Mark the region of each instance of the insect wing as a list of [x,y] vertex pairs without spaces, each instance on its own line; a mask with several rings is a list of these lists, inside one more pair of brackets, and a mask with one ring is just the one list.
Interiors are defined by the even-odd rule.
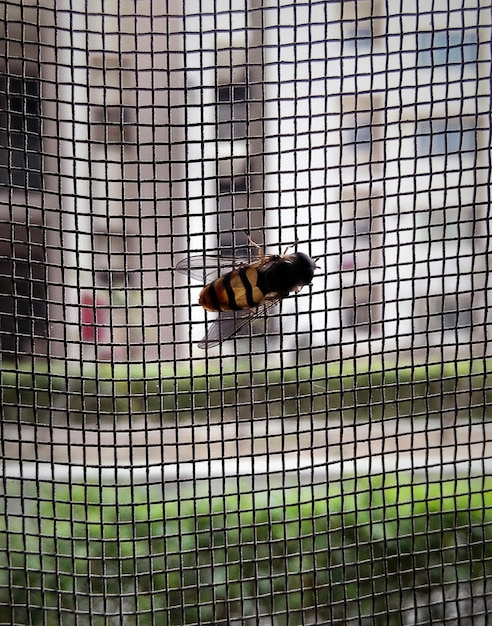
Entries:
[[249,262],[248,257],[228,257],[217,255],[202,256],[198,255],[183,259],[176,265],[176,270],[181,273],[191,277],[205,284]]
[[214,347],[220,344],[224,341],[234,336],[247,325],[252,323],[254,320],[266,315],[267,311],[278,303],[280,299],[275,299],[264,303],[256,308],[240,312],[228,313],[223,313],[215,320],[210,325],[206,334],[197,346],[202,349]]

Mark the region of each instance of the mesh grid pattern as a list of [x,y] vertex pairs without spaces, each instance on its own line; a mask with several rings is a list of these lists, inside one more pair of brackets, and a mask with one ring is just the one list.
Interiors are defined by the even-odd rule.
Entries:
[[[485,0],[447,0],[444,4],[379,0],[219,1],[96,0],[78,4],[70,0],[0,0],[0,455],[0,624],[54,626],[184,624],[309,625],[486,625],[492,608],[492,498],[490,430],[489,281],[491,3]],[[248,309],[234,314],[205,311],[197,302],[202,287],[230,271],[236,277],[247,268]],[[296,279],[263,312],[262,272],[300,251],[317,263],[312,281]],[[215,287],[228,303],[240,297],[242,287],[224,282]]]

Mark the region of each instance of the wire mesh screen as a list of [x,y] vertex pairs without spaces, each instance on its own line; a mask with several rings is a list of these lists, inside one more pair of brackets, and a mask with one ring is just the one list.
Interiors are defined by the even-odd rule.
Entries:
[[489,272],[491,3],[486,0],[432,2],[367,0],[229,0],[176,2],[144,0],[0,0],[0,453],[0,623],[18,626],[235,624],[284,625],[486,625],[492,610],[492,496],[490,414]]

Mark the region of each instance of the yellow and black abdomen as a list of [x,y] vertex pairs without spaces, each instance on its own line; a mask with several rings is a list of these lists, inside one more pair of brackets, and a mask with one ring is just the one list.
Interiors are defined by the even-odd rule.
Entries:
[[262,303],[266,295],[258,285],[258,271],[259,263],[255,263],[232,271],[217,279],[205,287],[200,294],[199,302],[201,306],[210,311],[218,312],[243,310],[255,307]]

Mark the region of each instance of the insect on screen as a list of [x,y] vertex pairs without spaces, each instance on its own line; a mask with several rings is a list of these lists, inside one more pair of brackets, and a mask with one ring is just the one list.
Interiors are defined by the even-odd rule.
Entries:
[[446,0],[442,3],[395,0],[223,0],[174,2],[170,0],[0,0],[0,559],[0,623],[14,626],[161,625],[485,625],[492,608],[492,464],[489,289],[491,0]]

